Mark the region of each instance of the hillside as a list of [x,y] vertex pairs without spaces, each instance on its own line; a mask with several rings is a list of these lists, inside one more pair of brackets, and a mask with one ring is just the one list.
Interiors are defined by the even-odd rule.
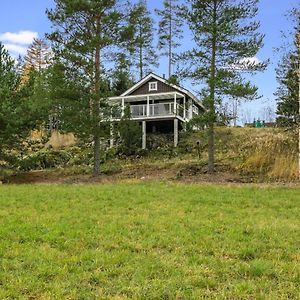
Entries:
[[131,180],[174,180],[188,182],[270,182],[279,181],[289,182],[297,180],[298,172],[297,151],[298,153],[297,132],[280,129],[231,128],[221,127],[216,129],[216,172],[212,174],[207,174],[207,139],[205,131],[181,134],[179,145],[175,150],[172,146],[172,137],[149,137],[149,144],[154,148],[146,151],[140,151],[134,156],[121,155],[116,149],[110,149],[102,152],[102,167],[103,175],[99,178],[90,177],[91,171],[92,157],[89,146],[77,143],[69,136],[52,139],[44,146],[31,146],[32,150],[23,157],[19,173],[5,179],[11,183],[57,182],[70,183],[75,182],[99,182]]

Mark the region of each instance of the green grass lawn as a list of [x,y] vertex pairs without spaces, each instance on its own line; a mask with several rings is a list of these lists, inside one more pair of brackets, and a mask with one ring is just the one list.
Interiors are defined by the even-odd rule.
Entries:
[[300,299],[300,189],[286,188],[231,187],[209,185],[205,186],[146,183],[142,184],[119,184],[82,186],[78,185],[60,186],[0,186],[0,299],[208,299]]

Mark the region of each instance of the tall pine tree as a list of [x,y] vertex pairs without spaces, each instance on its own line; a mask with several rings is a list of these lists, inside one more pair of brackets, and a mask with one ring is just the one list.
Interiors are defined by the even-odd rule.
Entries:
[[192,80],[201,86],[201,94],[203,98],[203,103],[207,110],[205,118],[208,129],[208,169],[210,173],[214,171],[215,152],[214,139],[214,124],[217,119],[217,105],[221,103],[224,96],[237,94],[236,90],[238,89],[238,94],[240,98],[245,98],[257,97],[257,88],[253,86],[242,77],[241,73],[250,72],[252,73],[261,70],[265,69],[265,64],[249,58],[254,57],[263,45],[263,35],[258,33],[259,23],[254,20],[258,10],[257,6],[258,0],[188,0],[189,7],[187,7],[186,16],[189,26],[192,32],[195,47],[181,55],[185,65],[184,75]]
[[118,53],[116,59],[116,63],[115,68],[112,74],[112,92],[114,96],[119,96],[126,91],[131,87],[135,84],[134,83],[133,77],[130,71],[131,61],[127,58],[125,53]]
[[299,35],[300,25],[299,20],[300,22],[299,9],[293,9],[290,14],[292,21],[297,24],[294,29],[291,33],[293,42],[288,46],[285,43],[284,48],[285,53],[280,61],[276,70],[276,76],[279,86],[274,94],[276,98],[277,102],[277,124],[280,126],[284,126],[291,127],[296,126],[299,122],[299,68],[300,46]]
[[172,68],[174,61],[174,50],[180,46],[180,42],[179,42],[182,37],[183,31],[182,27],[183,25],[183,20],[181,11],[181,7],[178,4],[178,0],[163,0],[163,10],[155,10],[160,19],[159,23],[158,38],[159,38],[158,47],[160,50],[164,50],[163,55],[168,57],[168,65],[169,79],[172,75]]
[[[61,91],[63,102],[60,106],[66,111],[64,123],[70,125],[69,128],[76,134],[80,136],[92,136],[94,153],[94,169],[93,174],[96,176],[100,174],[100,140],[103,133],[103,120],[105,120],[106,102],[108,91],[104,88],[106,80],[105,74],[104,63],[111,58],[112,50],[121,45],[127,37],[128,31],[126,26],[122,21],[126,12],[126,5],[121,1],[112,0],[102,1],[93,0],[89,1],[85,0],[55,0],[55,8],[47,10],[47,15],[53,25],[54,32],[47,36],[53,43],[55,53],[63,67],[58,69],[65,74],[67,88],[68,94],[62,89],[56,89],[56,91]],[[61,99],[57,95],[55,99]]]
[[134,66],[138,69],[139,74],[139,78],[142,79],[145,75],[147,73],[151,71],[151,67],[158,66],[158,57],[155,52],[155,49],[153,45],[154,26],[154,22],[148,9],[147,6],[146,0],[140,0],[133,8],[130,14],[129,19],[130,24],[133,29],[134,35],[130,44],[129,49]]
[[299,121],[299,96],[298,91],[299,87],[298,82],[298,71],[299,65],[298,56],[295,50],[293,53],[290,53],[283,58],[276,71],[277,79],[279,86],[276,91],[275,95],[277,102],[277,116],[278,114],[277,122],[279,126],[296,126]]

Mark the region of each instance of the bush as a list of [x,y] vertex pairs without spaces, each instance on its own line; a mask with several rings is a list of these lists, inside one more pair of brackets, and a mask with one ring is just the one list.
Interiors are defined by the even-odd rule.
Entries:
[[129,155],[135,155],[137,151],[141,146],[141,137],[142,133],[140,125],[136,122],[132,120],[131,121],[130,108],[126,106],[124,113],[124,115],[118,125],[118,130],[120,134],[121,142],[120,151],[122,154]]
[[93,161],[93,154],[91,150],[91,148],[84,148],[83,146],[81,147],[73,147],[68,149],[68,153],[70,153],[71,157],[69,161],[68,162],[68,166],[78,166],[85,165],[87,166],[92,165]]
[[62,150],[41,150],[26,157],[22,159],[19,163],[19,169],[23,171],[27,171],[41,169],[53,168],[58,167],[62,167],[67,165],[71,158],[71,154],[66,151]]

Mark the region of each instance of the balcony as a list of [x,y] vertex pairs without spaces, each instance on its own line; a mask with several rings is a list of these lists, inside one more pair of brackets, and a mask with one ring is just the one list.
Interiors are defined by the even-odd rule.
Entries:
[[[169,102],[167,103],[149,104],[149,111],[147,111],[147,104],[135,105],[130,105],[131,118],[134,119],[140,119],[153,118],[178,116],[184,118],[184,108],[182,105],[176,104],[176,110],[175,107],[175,103],[173,102]],[[121,109],[120,107],[114,108],[112,115],[113,119],[120,119],[122,115]],[[186,116],[188,112],[188,110],[187,109],[186,112]]]
[[174,102],[169,103],[149,104],[149,113],[147,110],[147,104],[139,105],[131,105],[130,107],[131,113],[131,117],[134,118],[152,117],[167,116],[179,115],[183,117],[183,112],[182,114],[181,106],[177,104],[176,110],[175,107]]

